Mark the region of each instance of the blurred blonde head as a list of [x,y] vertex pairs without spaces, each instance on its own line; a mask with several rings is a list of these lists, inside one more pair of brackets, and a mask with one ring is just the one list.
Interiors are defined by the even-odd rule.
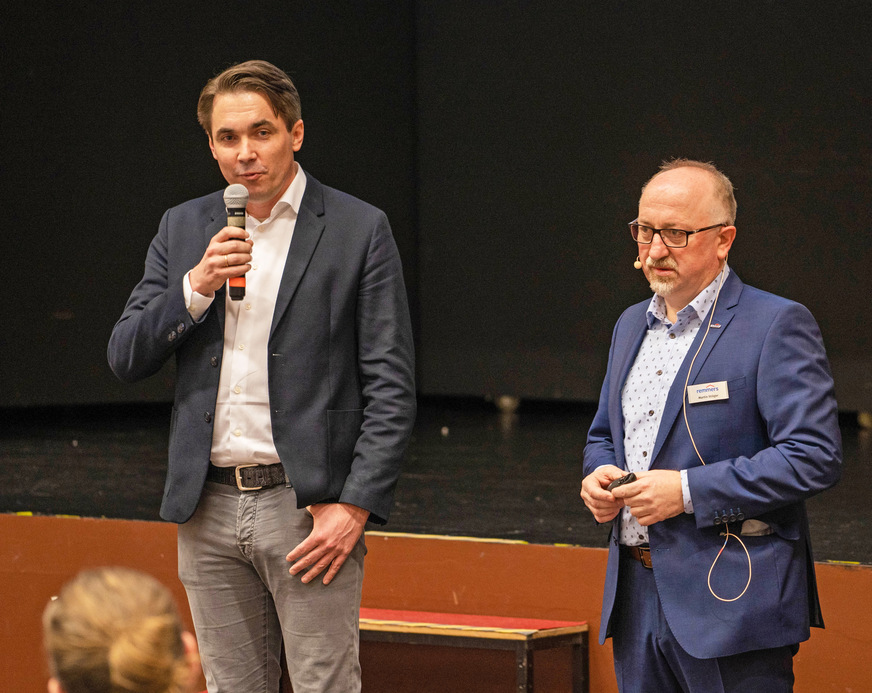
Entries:
[[58,598],[49,603],[43,615],[44,640],[52,677],[49,683],[49,693],[189,693],[196,679],[198,660],[194,638],[184,631],[171,595],[157,580],[141,572],[120,568],[104,568],[83,572],[64,586]]

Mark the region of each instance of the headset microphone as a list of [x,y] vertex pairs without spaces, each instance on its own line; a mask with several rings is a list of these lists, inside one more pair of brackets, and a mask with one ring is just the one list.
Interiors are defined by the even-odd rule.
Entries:
[[[232,184],[225,189],[224,200],[227,213],[227,225],[244,229],[246,222],[246,207],[249,197],[248,190],[242,184]],[[228,279],[230,300],[242,300],[245,295],[246,279],[244,275],[238,277],[232,277]]]
[[633,265],[636,270],[642,269],[642,263],[639,256],[638,255]]

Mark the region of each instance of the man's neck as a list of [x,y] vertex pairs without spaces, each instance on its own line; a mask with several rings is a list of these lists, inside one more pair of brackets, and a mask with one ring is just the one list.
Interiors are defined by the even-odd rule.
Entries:
[[[666,312],[666,316],[670,323],[675,324],[678,319],[678,313],[693,302],[713,281],[719,277],[724,270],[726,263],[722,261],[718,273],[708,282],[693,296],[688,299],[684,298],[678,298],[674,296],[661,296]],[[720,283],[718,288],[720,289]]]

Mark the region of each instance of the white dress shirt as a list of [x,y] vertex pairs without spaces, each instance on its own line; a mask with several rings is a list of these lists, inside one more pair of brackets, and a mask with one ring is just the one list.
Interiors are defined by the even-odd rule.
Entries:
[[[245,297],[239,301],[232,301],[227,291],[225,301],[224,345],[214,423],[211,456],[212,464],[226,467],[252,463],[267,465],[280,462],[272,435],[268,383],[268,341],[278,292],[306,184],[306,177],[301,167],[296,163],[296,174],[291,184],[274,206],[268,218],[260,222],[249,214],[246,218],[246,229],[253,240],[251,270],[247,273]],[[201,319],[214,299],[194,292],[186,275],[184,284],[187,307],[195,321]]]

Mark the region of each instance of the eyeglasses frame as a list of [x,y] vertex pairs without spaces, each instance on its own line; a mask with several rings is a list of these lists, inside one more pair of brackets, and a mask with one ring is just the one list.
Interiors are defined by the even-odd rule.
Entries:
[[[647,242],[637,240],[634,236],[633,240],[637,243],[647,245],[653,244],[653,234],[659,234],[663,245],[670,248],[682,248],[687,247],[690,236],[699,233],[716,228],[729,226],[729,223],[720,223],[694,230],[688,230],[669,228],[659,229],[638,223],[638,218],[628,224],[631,232],[631,236],[633,236],[633,226],[642,226],[652,230],[652,239]],[[661,231],[671,231],[680,232],[685,234],[685,241],[683,245],[671,245],[666,242],[662,235]]]

